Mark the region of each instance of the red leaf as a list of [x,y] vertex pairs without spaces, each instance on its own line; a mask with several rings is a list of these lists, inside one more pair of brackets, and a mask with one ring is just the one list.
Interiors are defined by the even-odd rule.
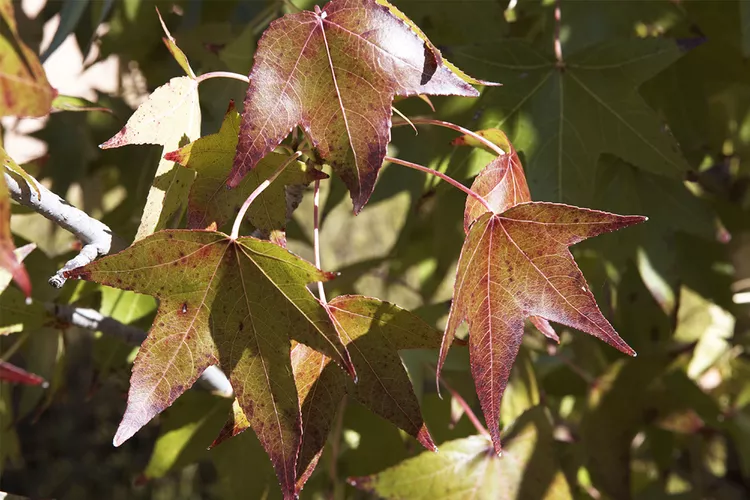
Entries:
[[32,373],[26,371],[10,363],[0,360],[0,380],[28,385],[42,385],[46,387],[47,383],[44,378]]
[[234,187],[269,152],[276,148],[296,125],[302,126],[323,158],[327,160],[349,188],[356,212],[360,211],[370,197],[390,139],[391,107],[394,96],[420,94],[478,96],[478,92],[447,66],[439,53],[387,7],[373,0],[333,0],[322,9],[287,15],[271,23],[259,41],[245,102],[240,138],[229,185]]
[[[476,177],[470,188],[486,200],[495,213],[501,213],[518,204],[531,201],[531,197],[522,166],[515,150],[511,147],[510,152],[497,158],[487,165]],[[486,212],[486,208],[476,199],[468,196],[464,216],[464,229],[467,234],[472,223]]]
[[622,216],[559,204],[530,202],[515,206],[502,214],[486,213],[477,219],[471,227],[460,256],[454,290],[454,297],[439,359],[438,376],[458,326],[466,319],[469,324],[469,343],[472,371],[481,405],[497,452],[501,451],[499,427],[501,399],[521,342],[525,318],[536,316],[572,327],[591,334],[631,356],[636,354],[619,336],[601,313],[568,247],[585,239],[644,221],[641,216]]

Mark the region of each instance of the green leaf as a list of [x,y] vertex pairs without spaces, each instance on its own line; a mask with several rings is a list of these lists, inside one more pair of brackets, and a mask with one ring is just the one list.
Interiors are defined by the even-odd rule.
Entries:
[[[200,134],[201,115],[198,97],[198,83],[190,77],[176,77],[155,90],[130,118],[125,126],[114,136],[100,146],[102,149],[114,148],[132,144],[158,144],[164,147],[163,152],[173,151],[198,138]],[[174,162],[162,158],[159,162],[153,183],[148,195],[136,239],[140,239],[168,226],[173,218],[180,215],[193,181],[194,172],[183,168]]]
[[0,64],[0,116],[14,115],[19,116],[40,117],[49,114],[51,103],[56,94],[55,90],[50,86],[43,68],[35,53],[20,39],[16,23],[12,0],[0,0],[0,21],[4,26],[0,39],[0,54],[2,54],[2,64]]
[[499,422],[502,396],[522,340],[525,317],[536,316],[585,331],[629,355],[636,354],[620,337],[601,313],[585,280],[568,249],[569,246],[591,237],[642,222],[645,218],[637,216],[623,216],[551,203],[529,202],[514,207],[502,214],[485,213],[471,227],[460,256],[454,289],[454,297],[440,353],[438,376],[457,329],[464,320],[468,321],[472,373],[490,434],[497,453],[501,453]]
[[162,38],[164,43],[175,60],[190,78],[195,78],[195,74],[192,69],[186,56],[182,50],[177,46],[176,41],[169,31],[157,7],[156,10],[162,28],[166,36]]
[[304,129],[320,154],[344,180],[352,196],[355,212],[359,212],[370,197],[390,139],[391,106],[394,96],[417,94],[478,96],[477,91],[456,75],[445,65],[441,55],[429,46],[400,18],[374,0],[333,0],[321,9],[289,14],[271,24],[259,42],[245,102],[239,143],[229,184],[234,187],[269,152],[276,148],[296,125]]
[[[219,132],[199,139],[178,150],[165,155],[165,159],[177,162],[196,171],[196,177],[190,192],[188,206],[188,227],[198,229],[207,228],[213,221],[220,228],[232,220],[247,197],[288,159],[287,155],[270,153],[260,161],[256,168],[247,175],[235,189],[226,189],[226,180],[231,170],[238,138],[240,118],[232,103],[229,107]],[[287,220],[286,185],[306,185],[316,179],[327,178],[324,173],[308,166],[302,162],[293,162],[251,203],[247,216],[254,227],[265,231],[284,230]]]
[[663,39],[619,40],[601,44],[565,56],[565,68],[559,68],[553,55],[541,52],[524,42],[516,40],[487,43],[456,51],[456,56],[464,66],[503,82],[503,88],[485,90],[482,100],[481,128],[499,128],[505,130],[517,150],[525,155],[526,172],[534,198],[587,205],[595,192],[599,157],[604,153],[612,154],[648,172],[680,179],[689,168],[682,156],[675,140],[664,129],[657,116],[636,92],[638,86],[678,59],[682,53],[675,42]]
[[240,405],[271,459],[286,496],[294,492],[296,462],[301,436],[300,410],[290,362],[290,337],[325,352],[343,365],[350,366],[349,359],[322,307],[305,286],[309,282],[327,280],[330,276],[274,244],[250,238],[230,239],[224,234],[207,231],[172,230],[160,232],[141,240],[122,252],[69,272],[70,276],[155,296],[160,303],[156,319],[135,360],[127,408],[114,440],[116,446],[128,439],[152,418],[169,406],[192,385],[207,367],[218,364],[228,376]]
[[483,436],[474,436],[444,443],[438,453],[423,453],[375,475],[350,479],[353,485],[386,499],[430,499],[439,500],[453,498],[502,499],[533,498],[556,499],[572,498],[569,487],[557,463],[551,427],[542,409],[538,407],[527,412],[504,438],[507,445],[502,457],[497,457],[493,452],[493,446],[490,440]]

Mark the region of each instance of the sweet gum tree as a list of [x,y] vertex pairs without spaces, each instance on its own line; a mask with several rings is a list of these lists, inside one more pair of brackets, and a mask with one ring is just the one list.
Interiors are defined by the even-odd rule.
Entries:
[[[321,5],[280,2],[158,2],[65,2],[48,4],[33,21],[16,2],[0,0],[4,30],[0,39],[0,110],[5,117],[47,117],[39,136],[49,148],[45,157],[20,165],[4,149],[0,209],[0,490],[37,497],[296,498],[646,498],[676,495],[742,498],[750,488],[744,309],[747,133],[749,25],[744,2],[461,2],[337,0]],[[68,39],[76,40],[86,60],[115,56],[129,86],[145,79],[152,90],[139,97],[100,94],[95,102],[56,91],[42,63]],[[59,24],[39,56],[30,26],[58,15]],[[65,465],[54,479],[45,472],[60,454]],[[96,435],[83,437],[90,422],[96,422]],[[77,240],[59,238],[59,227]]]

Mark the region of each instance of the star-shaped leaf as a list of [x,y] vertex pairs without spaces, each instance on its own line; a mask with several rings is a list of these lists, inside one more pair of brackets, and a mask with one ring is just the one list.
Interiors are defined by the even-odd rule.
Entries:
[[375,0],[333,0],[320,9],[287,15],[271,24],[259,41],[245,101],[240,138],[229,184],[234,186],[289,134],[296,125],[302,126],[323,158],[327,160],[349,188],[356,212],[360,211],[370,197],[390,139],[391,107],[394,96],[419,94],[477,96],[478,92],[444,64],[442,57],[398,16]]
[[484,114],[480,125],[504,129],[519,152],[524,152],[529,185],[536,198],[589,205],[591,196],[595,193],[599,156],[604,153],[609,153],[651,173],[682,179],[689,167],[682,156],[677,143],[636,90],[641,84],[681,57],[682,51],[674,41],[657,38],[618,40],[593,46],[578,52],[566,54],[564,68],[559,67],[553,54],[541,52],[519,39],[480,44],[454,51],[456,59],[473,71],[488,74],[505,84],[501,89],[487,89],[479,106],[492,111]]
[[[440,334],[413,314],[397,306],[369,297],[346,295],[334,298],[326,306],[339,334],[351,357],[358,379],[356,384],[346,378],[344,373],[325,355],[301,344],[294,346],[291,353],[293,370],[301,409],[303,430],[297,470],[297,493],[301,490],[316,466],[337,412],[341,398],[347,393],[372,411],[410,434],[428,449],[435,450],[435,446],[423,420],[418,402],[398,352],[403,349],[438,348],[440,340]],[[220,435],[215,444],[250,427],[236,404],[233,416]]]
[[[173,151],[200,137],[201,114],[198,97],[198,84],[196,80],[186,76],[173,78],[166,84],[156,89],[143,104],[141,104],[122,129],[113,137],[101,145],[103,149],[114,148],[132,144],[153,144],[162,145],[165,152]],[[140,239],[160,229],[166,228],[183,207],[193,181],[194,172],[183,168],[173,161],[162,158],[157,167],[155,177],[148,195],[136,239]]]
[[461,498],[472,498],[485,500],[534,498],[545,499],[563,499],[572,498],[571,492],[555,456],[555,446],[551,427],[541,408],[537,407],[528,411],[520,417],[513,429],[506,437],[508,444],[501,458],[492,453],[492,443],[486,437],[478,435],[452,441],[442,444],[439,453],[424,453],[374,475],[349,479],[352,485],[386,499],[419,499],[442,500]]
[[14,115],[19,116],[39,117],[49,114],[52,101],[58,92],[50,86],[43,68],[36,54],[21,40],[19,36],[12,1],[4,0],[0,2],[0,16],[5,27],[0,37],[0,53],[3,59],[0,68],[0,116]]
[[75,277],[154,296],[161,302],[154,323],[135,360],[127,408],[114,440],[115,445],[121,444],[192,385],[208,366],[219,364],[229,378],[240,406],[273,462],[284,491],[288,493],[294,490],[296,461],[301,435],[301,416],[290,360],[290,337],[319,349],[347,367],[351,365],[325,310],[306,288],[306,283],[328,279],[328,275],[276,245],[248,237],[233,241],[221,232],[173,230],[162,231],[137,242],[122,252],[69,272],[68,277]]
[[[176,151],[166,154],[165,159],[177,162],[196,171],[196,178],[190,190],[188,205],[188,227],[197,229],[206,228],[214,221],[220,227],[233,219],[247,196],[284,163],[288,160],[287,156],[275,153],[267,154],[234,190],[226,190],[226,180],[231,169],[239,134],[240,115],[231,103],[218,133],[201,138]],[[285,186],[299,184],[307,185],[314,180],[326,178],[326,174],[301,162],[293,162],[258,197],[248,209],[248,219],[257,228],[267,231],[284,229],[287,221]]]
[[572,327],[591,334],[628,354],[635,355],[634,351],[622,340],[601,313],[568,247],[587,238],[641,222],[646,218],[638,216],[622,216],[559,204],[528,202],[516,206],[501,214],[485,213],[472,225],[460,255],[454,290],[454,297],[441,350],[438,373],[459,325],[466,319],[469,326],[469,344],[472,372],[480,401],[497,453],[501,452],[499,425],[501,399],[522,339],[525,318],[536,316]]

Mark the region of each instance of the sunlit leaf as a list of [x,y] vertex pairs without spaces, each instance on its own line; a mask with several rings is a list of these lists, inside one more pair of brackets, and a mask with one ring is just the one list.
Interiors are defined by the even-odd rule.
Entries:
[[[304,129],[321,155],[343,179],[350,191],[356,212],[360,211],[370,197],[390,139],[391,103],[395,95],[428,94],[478,96],[477,91],[454,74],[443,62],[442,58],[400,19],[374,0],[334,0],[321,9],[287,15],[271,24],[259,41],[244,107],[241,133],[230,181],[232,187],[299,124]],[[284,44],[284,51],[276,50],[279,44]]]
[[636,354],[619,336],[601,313],[568,247],[587,238],[642,222],[645,218],[637,216],[622,216],[558,204],[531,202],[516,206],[501,214],[486,213],[475,222],[468,235],[460,256],[454,291],[454,298],[441,350],[439,368],[453,340],[457,328],[464,320],[468,321],[472,372],[484,414],[496,451],[500,454],[500,402],[522,339],[525,317],[536,316],[582,330],[631,355]]
[[[198,97],[198,83],[190,77],[177,77],[155,90],[130,118],[125,126],[114,136],[100,146],[104,149],[113,148],[134,144],[155,144],[163,146],[165,152],[173,151],[200,137],[201,114]],[[156,231],[167,227],[175,216],[180,215],[194,178],[194,172],[183,168],[171,160],[161,159],[157,168],[154,180],[147,198],[136,239],[140,239]]]

